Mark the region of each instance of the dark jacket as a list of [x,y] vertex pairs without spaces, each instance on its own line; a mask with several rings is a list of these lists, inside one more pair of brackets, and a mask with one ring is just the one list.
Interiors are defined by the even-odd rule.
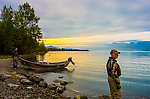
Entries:
[[13,51],[12,54],[12,58],[17,57],[18,57],[18,51]]
[[115,78],[119,78],[117,77],[121,76],[121,70],[119,65],[116,60],[110,57],[109,58],[107,62],[106,69],[107,67],[107,72],[108,76]]

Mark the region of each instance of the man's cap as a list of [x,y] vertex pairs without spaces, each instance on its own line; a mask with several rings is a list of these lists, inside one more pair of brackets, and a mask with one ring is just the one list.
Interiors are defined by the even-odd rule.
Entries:
[[111,50],[110,54],[120,54],[120,52],[115,49]]

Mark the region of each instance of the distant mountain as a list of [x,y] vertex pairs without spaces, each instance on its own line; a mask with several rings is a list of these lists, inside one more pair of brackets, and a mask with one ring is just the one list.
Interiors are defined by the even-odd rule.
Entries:
[[131,50],[144,51],[150,51],[150,41],[146,41],[132,40],[127,40],[129,41],[125,41],[113,42],[112,44],[108,44],[108,48],[109,47],[121,50]]
[[48,48],[57,49],[61,49],[59,47],[51,46],[46,46],[47,50]]
[[64,47],[61,49],[74,49],[72,48]]
[[50,51],[88,51],[90,50],[86,50],[75,48],[71,48],[65,47],[61,48],[53,46],[46,46],[47,50]]

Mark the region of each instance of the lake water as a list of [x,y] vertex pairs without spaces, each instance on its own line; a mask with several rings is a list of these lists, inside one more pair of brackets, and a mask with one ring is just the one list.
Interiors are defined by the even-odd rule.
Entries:
[[[107,80],[106,63],[109,56],[109,51],[91,51],[87,52],[81,51],[50,51],[43,56],[38,56],[38,59],[42,61],[55,62],[57,62],[67,60],[68,57],[72,57],[76,65],[75,66],[70,63],[68,67],[68,71],[66,71],[59,73],[47,72],[42,74],[43,78],[48,82],[51,83],[53,80],[58,79],[59,76],[63,76],[65,77],[61,80],[66,80],[74,83],[67,85],[67,88],[85,95],[92,96],[96,96],[99,94],[104,94],[109,95],[109,86]],[[150,98],[150,52],[125,51],[121,51],[121,54],[119,55],[118,62],[120,65],[122,72],[122,74],[120,78],[121,79],[121,83],[122,89],[121,88],[123,98],[130,99],[135,99],[143,97],[147,97]]]

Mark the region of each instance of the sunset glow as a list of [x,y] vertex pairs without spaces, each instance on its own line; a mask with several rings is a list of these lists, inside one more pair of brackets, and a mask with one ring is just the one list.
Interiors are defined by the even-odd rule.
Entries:
[[[107,41],[128,40],[150,40],[150,16],[149,10],[150,8],[150,1],[148,0],[104,0],[97,0],[93,1],[89,0],[63,0],[59,1],[53,0],[42,0],[44,1],[38,0],[28,0],[29,4],[33,5],[32,6],[35,10],[36,15],[40,17],[39,26],[41,27],[41,31],[43,34],[43,39],[45,44],[55,45],[62,46],[89,46],[98,43],[102,41]],[[26,0],[3,0],[0,4],[1,9],[4,5],[9,6],[11,5],[12,7],[17,9],[18,4],[23,4]]]
[[109,43],[114,41],[129,40],[135,39],[144,41],[148,40],[149,42],[150,38],[148,35],[150,35],[150,32],[139,32],[137,33],[128,33],[120,34],[102,35],[98,35],[84,36],[76,37],[60,38],[51,38],[43,39],[42,38],[41,43],[43,40],[44,44],[53,46],[64,47],[83,47],[92,46],[98,42],[101,43]]

